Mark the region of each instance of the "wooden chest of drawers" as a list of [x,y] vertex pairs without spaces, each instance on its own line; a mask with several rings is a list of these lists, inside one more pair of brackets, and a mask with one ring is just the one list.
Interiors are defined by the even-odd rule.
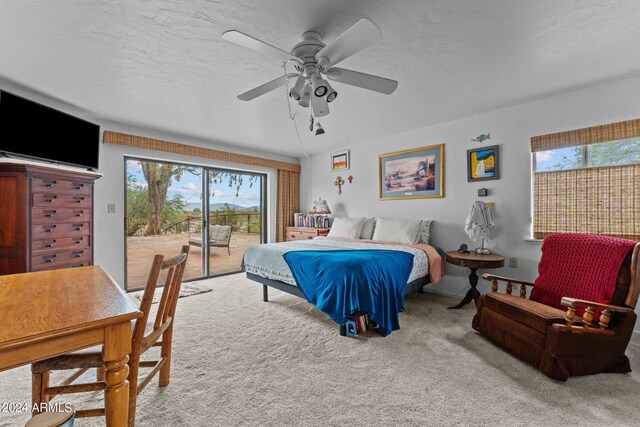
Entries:
[[318,236],[323,236],[327,235],[330,229],[328,228],[318,228],[296,227],[286,227],[286,241],[308,240],[314,238]]
[[93,183],[100,175],[18,163],[0,163],[0,198],[2,205],[0,212],[0,274],[9,274],[89,265],[93,265]]

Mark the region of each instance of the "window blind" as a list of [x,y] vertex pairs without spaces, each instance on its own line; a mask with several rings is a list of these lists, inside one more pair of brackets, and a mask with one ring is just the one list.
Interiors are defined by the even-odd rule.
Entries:
[[[640,191],[638,187],[640,180],[640,164],[595,167],[581,167],[575,169],[533,173],[533,238],[540,239],[555,233],[590,233],[630,239],[640,241]],[[598,143],[640,137],[640,120],[628,121],[534,137],[531,140],[532,152],[575,146],[583,146]]]

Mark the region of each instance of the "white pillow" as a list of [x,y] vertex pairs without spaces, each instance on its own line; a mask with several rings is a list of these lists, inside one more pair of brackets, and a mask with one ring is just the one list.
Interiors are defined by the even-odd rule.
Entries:
[[361,238],[360,237],[365,219],[364,217],[360,218],[348,218],[344,217],[342,218],[338,217],[333,220],[332,226],[328,234],[328,237],[340,238],[355,239]]
[[421,220],[408,220],[398,219],[378,218],[376,222],[375,231],[372,240],[395,242],[409,244],[414,244],[418,243]]
[[422,219],[420,230],[418,243],[429,244],[430,234],[430,226],[433,220],[427,219],[423,220]]
[[360,236],[360,240],[361,239],[371,240],[373,236],[374,232],[375,225],[376,219],[375,217],[371,218],[366,218],[364,222]]

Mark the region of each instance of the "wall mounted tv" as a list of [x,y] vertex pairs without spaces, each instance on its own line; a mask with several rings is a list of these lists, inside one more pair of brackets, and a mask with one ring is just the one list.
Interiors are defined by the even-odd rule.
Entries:
[[100,129],[97,125],[43,105],[28,100],[5,91],[0,91],[0,153],[46,160],[51,162],[79,166],[92,169],[98,169],[99,149],[99,139]]

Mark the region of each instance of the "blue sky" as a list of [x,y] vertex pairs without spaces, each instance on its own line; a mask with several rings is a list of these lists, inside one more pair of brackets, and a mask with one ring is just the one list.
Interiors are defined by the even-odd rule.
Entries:
[[[210,187],[211,192],[210,199],[210,204],[219,203],[227,203],[234,204],[245,207],[260,206],[260,189],[259,180],[250,188],[248,176],[246,176],[236,198],[236,186],[229,187],[227,181],[218,184],[212,183]],[[185,199],[187,203],[201,203],[202,178],[187,171],[183,173],[182,177],[178,182],[174,177],[168,191],[168,197],[171,198],[179,194]],[[141,186],[146,186],[139,162],[135,160],[127,160],[127,175],[134,175]]]
[[566,156],[567,157],[572,160],[576,160],[575,151],[575,147],[570,147],[566,148],[556,149],[553,150],[536,152],[536,171],[545,171],[558,170],[558,168],[554,168],[553,166],[561,162],[562,158]]

